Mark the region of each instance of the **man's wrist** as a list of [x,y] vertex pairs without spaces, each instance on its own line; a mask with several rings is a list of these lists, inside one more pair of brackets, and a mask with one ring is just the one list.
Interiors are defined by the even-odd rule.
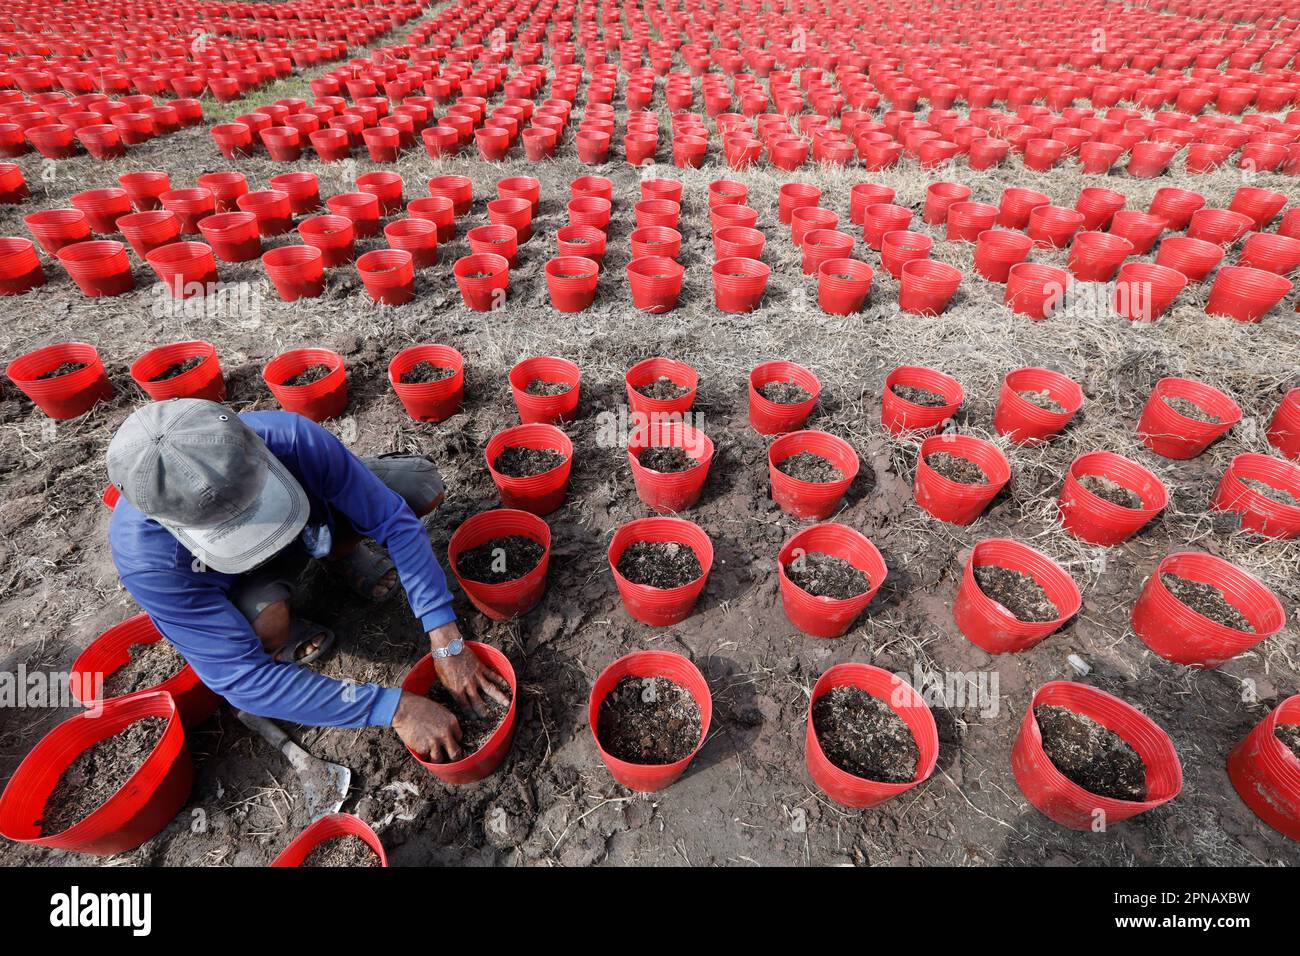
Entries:
[[461,635],[455,622],[449,622],[448,624],[442,625],[428,632],[431,645],[436,648],[446,647],[454,640],[460,639]]

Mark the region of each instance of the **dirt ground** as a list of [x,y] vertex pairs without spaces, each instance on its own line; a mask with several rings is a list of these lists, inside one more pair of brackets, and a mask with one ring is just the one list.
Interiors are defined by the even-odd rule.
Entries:
[[[412,199],[441,171],[473,178],[475,205],[404,308],[374,306],[351,267],[332,271],[322,299],[282,304],[257,263],[219,266],[222,280],[250,282],[261,295],[260,310],[185,317],[159,315],[150,270],[136,262],[137,291],[103,301],[84,299],[56,264],[45,287],[5,301],[0,347],[4,360],[43,344],[80,339],[100,348],[118,394],[77,420],[53,424],[6,383],[0,413],[0,669],[64,671],[87,642],[138,609],[118,584],[106,550],[103,453],[116,427],[142,399],[126,369],[148,347],[194,337],[215,342],[237,410],[276,407],[259,374],[262,364],[285,348],[325,344],[346,357],[351,400],[345,417],[328,424],[359,455],[401,450],[433,455],[447,476],[447,503],[426,521],[438,554],[463,519],[499,503],[482,455],[489,437],[517,421],[505,373],[521,358],[547,353],[572,359],[584,371],[578,419],[566,428],[577,447],[568,501],[548,519],[555,539],[544,602],[519,622],[490,623],[457,594],[462,630],[505,651],[519,676],[519,725],[511,754],[497,774],[474,786],[442,786],[414,761],[390,729],[290,729],[309,751],[352,767],[356,788],[346,806],[376,827],[394,865],[1280,864],[1300,862],[1300,849],[1255,819],[1232,790],[1223,765],[1232,747],[1281,699],[1300,690],[1300,655],[1294,625],[1211,673],[1156,659],[1128,627],[1128,612],[1161,556],[1190,547],[1221,555],[1262,577],[1294,618],[1300,598],[1300,554],[1294,544],[1250,539],[1205,512],[1226,463],[1243,450],[1269,452],[1263,433],[1279,397],[1300,380],[1293,296],[1256,326],[1203,315],[1208,286],[1186,289],[1173,312],[1149,326],[1108,315],[1105,286],[1091,288],[1048,321],[1033,323],[1001,305],[1002,289],[973,275],[971,248],[936,239],[934,256],[968,273],[951,309],[928,319],[899,312],[896,283],[878,270],[870,308],[850,318],[823,315],[776,209],[777,187],[788,178],[816,182],[848,231],[849,186],[863,180],[891,185],[919,217],[927,181],[944,177],[971,184],[975,199],[996,203],[1004,186],[1029,185],[1068,207],[1084,185],[1113,185],[1144,211],[1158,186],[1184,185],[1224,207],[1243,180],[1238,170],[1147,180],[1006,169],[923,174],[909,163],[897,171],[727,169],[713,151],[704,170],[657,170],[684,182],[685,287],[679,309],[657,317],[632,310],[625,273],[640,173],[617,158],[606,167],[581,167],[567,143],[561,160],[531,165],[517,149],[500,165],[407,152],[396,166]],[[746,423],[747,372],[768,359],[796,360],[819,375],[823,392],[809,424],[851,441],[863,466],[835,519],[866,533],[884,553],[890,575],[866,614],[844,638],[823,641],[795,633],[780,609],[776,554],[800,525],[769,500],[766,444]],[[701,502],[686,515],[710,534],[718,557],[696,613],[678,626],[654,630],[630,619],[620,604],[605,554],[616,527],[644,514],[610,419],[624,403],[623,372],[636,361],[656,354],[688,361],[699,371],[698,423],[718,448]],[[1069,654],[1090,665],[1085,681],[1137,705],[1169,732],[1184,766],[1184,790],[1172,803],[1099,834],[1064,831],[1026,804],[1009,769],[1011,746],[1033,691],[1045,681],[1076,678]],[[898,364],[930,364],[959,378],[968,397],[953,427],[988,438],[1001,376],[1017,366],[1044,365],[1077,378],[1089,399],[1071,429],[1044,449],[1005,447],[1013,478],[984,517],[966,529],[938,523],[919,512],[910,492],[917,445],[891,439],[878,423],[883,377]],[[811,685],[829,665],[863,660],[918,679],[962,672],[998,684],[993,706],[935,704],[942,745],[937,772],[923,785],[871,811],[849,811],[826,800],[803,769],[805,722]],[[281,758],[224,710],[189,736],[198,772],[189,805],[158,837],[105,865],[258,865],[268,863],[307,823],[292,773]],[[588,692],[598,672],[625,652],[654,647],[694,659],[710,683],[715,711],[708,738],[684,779],[648,797],[621,789],[601,764],[586,720]],[[1025,541],[1063,561],[1085,593],[1082,613],[1063,630],[1024,654],[991,657],[960,636],[950,614],[965,559],[975,542],[998,535]],[[1059,529],[1054,502],[1070,460],[1096,448],[1127,454],[1154,470],[1172,490],[1168,511],[1125,546],[1088,548]],[[265,160],[226,163],[202,127],[150,143],[113,162],[19,160],[35,193],[27,205],[0,207],[0,235],[27,235],[21,217],[134,169],[168,169],[179,186],[210,170],[240,168],[256,189],[284,168]],[[464,309],[450,270],[501,178],[521,173],[542,180],[542,209],[500,315]],[[401,600],[377,611],[311,579],[300,607],[338,631],[339,650],[319,667],[333,677],[397,684],[428,647]],[[615,215],[595,306],[572,316],[550,309],[541,266],[553,254],[571,179],[592,172],[615,180]],[[712,305],[706,185],[719,177],[746,182],[774,273],[761,308],[749,315],[722,315]],[[1165,461],[1139,445],[1133,426],[1154,383],[1169,374],[1198,378],[1235,396],[1246,420],[1194,461]],[[466,409],[438,426],[411,422],[386,381],[386,363],[401,348],[426,341],[454,345],[467,359]],[[68,711],[0,710],[0,771],[6,781],[20,759]],[[348,177],[374,168],[364,156],[354,164],[297,164],[320,173],[323,196],[348,190]],[[93,859],[6,843],[0,863],[62,865]],[[242,106],[287,95],[306,84],[297,77]],[[1294,194],[1294,180],[1261,175],[1253,182]],[[668,156],[669,115],[662,113],[660,157]],[[1063,264],[1065,255],[1034,252],[1035,260]],[[854,254],[879,265],[862,244]]]

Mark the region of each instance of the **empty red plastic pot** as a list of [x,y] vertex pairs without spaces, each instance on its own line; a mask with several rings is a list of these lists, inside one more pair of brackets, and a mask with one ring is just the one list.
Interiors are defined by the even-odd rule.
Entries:
[[[459,412],[463,404],[464,386],[464,359],[460,352],[449,346],[426,344],[409,347],[395,355],[388,366],[388,379],[411,419],[423,422],[439,422]],[[403,376],[421,362],[427,362],[436,367],[452,369],[452,375],[432,382],[418,383],[406,383],[401,380]]]
[[1300,840],[1300,764],[1293,752],[1277,735],[1278,727],[1300,725],[1300,694],[1284,700],[1247,735],[1229,756],[1227,764],[1228,775],[1241,799],[1260,819],[1292,840]]
[[241,121],[211,126],[211,135],[223,157],[228,160],[244,159],[251,155],[254,148],[253,132],[249,126]]
[[[573,444],[566,434],[554,425],[534,423],[515,426],[497,433],[487,444],[485,453],[489,471],[499,491],[503,505],[541,515],[548,514],[561,506],[566,495],[573,457]],[[498,472],[494,467],[497,459],[509,447],[554,450],[565,456],[564,462],[539,475],[524,477],[511,477]]]
[[1166,227],[1166,222],[1160,216],[1135,210],[1121,210],[1113,216],[1110,228],[1110,234],[1128,239],[1134,247],[1133,255],[1145,255],[1151,249]]
[[[930,368],[918,366],[901,366],[889,373],[885,379],[881,411],[881,422],[891,434],[898,435],[908,431],[927,432],[937,428],[954,415],[964,400],[964,391],[956,379]],[[894,391],[895,385],[922,389],[941,396],[945,399],[945,404],[938,406],[921,405],[908,401]]]
[[179,299],[205,295],[212,291],[218,280],[215,258],[212,248],[204,242],[175,242],[154,249],[147,254],[146,259],[172,298]]
[[[759,434],[768,435],[784,434],[802,428],[815,405],[820,392],[820,382],[811,371],[795,363],[784,361],[773,361],[760,364],[751,371],[749,378],[749,423]],[[768,384],[774,382],[793,383],[808,393],[809,397],[801,402],[786,404],[774,402],[764,397],[760,390]]]
[[[156,347],[144,353],[131,365],[130,374],[137,385],[156,402],[175,398],[198,398],[222,403],[226,396],[226,387],[215,348],[212,344],[204,341],[184,341]],[[200,363],[185,371],[166,379],[155,381],[155,377],[175,366],[196,358],[201,359]]]
[[214,214],[216,210],[215,197],[211,190],[203,187],[182,189],[173,189],[161,194],[160,199],[163,208],[170,210],[179,218],[182,233],[194,235],[199,233],[198,223],[207,216]]
[[509,262],[505,257],[492,253],[478,253],[459,258],[452,269],[466,306],[475,311],[485,312],[504,306],[509,280]]
[[[707,581],[714,558],[713,546],[707,534],[695,524],[680,518],[657,516],[630,521],[616,530],[608,547],[608,559],[620,596],[629,615],[639,622],[653,626],[669,626],[680,622],[690,615]],[[674,588],[662,588],[630,582],[618,570],[618,562],[624,551],[636,542],[676,543],[689,548],[695,553],[702,573],[696,580]]]
[[1006,286],[1004,302],[1012,310],[1034,320],[1041,320],[1048,317],[1065,301],[1070,276],[1063,270],[1037,263],[1021,262],[1010,267]]
[[112,240],[93,240],[66,245],[58,250],[57,256],[61,264],[75,282],[82,293],[89,297],[113,296],[134,289],[134,281],[125,247],[122,243]]
[[[320,207],[319,182],[316,174],[312,172],[300,171],[280,174],[270,178],[269,183],[272,190],[283,192],[288,196],[292,215],[303,215],[316,212]],[[361,185],[363,177],[358,177],[358,184]]]
[[308,245],[291,245],[277,247],[265,253],[261,258],[263,266],[282,300],[287,301],[296,301],[303,298],[315,298],[322,294],[324,287],[324,256],[319,248]]
[[626,267],[634,308],[654,314],[666,313],[676,307],[683,282],[684,268],[674,260],[661,256],[649,256],[632,260]]
[[[1077,537],[1092,544],[1110,546],[1123,542],[1149,523],[1167,505],[1169,498],[1165,485],[1153,472],[1135,462],[1111,452],[1095,451],[1078,456],[1069,467],[1058,500],[1058,508],[1063,526]],[[1119,505],[1087,489],[1080,480],[1087,476],[1092,476],[1112,482],[1133,493],[1141,501],[1137,507]]]
[[1045,193],[1018,187],[1012,187],[1004,190],[1001,197],[997,224],[1007,229],[1025,229],[1029,224],[1031,211],[1037,207],[1050,205],[1050,199]]
[[[197,182],[199,187],[208,189],[214,197],[215,211],[219,213],[233,212],[238,208],[237,199],[248,192],[246,177],[240,172],[216,172],[199,176]],[[164,192],[171,187],[163,187]]]
[[850,258],[854,247],[854,239],[845,233],[830,229],[813,229],[805,233],[800,244],[803,251],[802,267],[805,274],[810,275],[817,274],[821,264],[826,261]]
[[444,196],[452,200],[456,216],[460,217],[468,212],[472,203],[473,191],[471,180],[467,177],[459,175],[438,175],[429,181],[428,188],[431,196]]
[[[527,511],[511,509],[496,509],[477,514],[462,523],[453,534],[448,545],[448,564],[462,589],[477,609],[493,621],[511,620],[525,614],[540,602],[544,594],[550,555],[551,531],[543,519]],[[542,546],[543,554],[537,565],[519,578],[501,583],[487,583],[466,578],[459,572],[458,561],[461,554],[496,539],[515,536],[525,537]]]
[[[1172,800],[1182,788],[1182,768],[1169,736],[1147,716],[1115,696],[1085,685],[1066,681],[1054,681],[1041,686],[1032,697],[1013,747],[1011,762],[1016,781],[1029,803],[1054,822],[1073,830],[1090,831],[1130,818]],[[1090,793],[1060,772],[1046,754],[1034,710],[1040,706],[1059,706],[1095,721],[1123,739],[1138,754],[1146,770],[1146,800],[1130,801]]]
[[1120,268],[1116,278],[1116,288],[1111,302],[1117,314],[1132,321],[1154,321],[1166,312],[1188,281],[1182,273],[1158,264],[1142,262],[1126,262]]
[[1155,260],[1156,264],[1170,268],[1182,274],[1191,282],[1202,282],[1224,257],[1223,246],[1205,240],[1181,236],[1172,236],[1162,240]]
[[[918,505],[932,516],[942,521],[960,525],[972,524],[1010,479],[1010,467],[1004,455],[990,442],[967,435],[933,435],[924,440],[920,447],[914,483],[914,492]],[[929,465],[927,455],[945,453],[974,463],[984,475],[983,483],[965,484],[947,478]]]
[[1263,270],[1280,275],[1286,275],[1300,268],[1300,239],[1273,233],[1254,232],[1246,240],[1237,261],[1237,265]]
[[1253,228],[1254,220],[1249,216],[1242,213],[1229,210],[1213,208],[1204,208],[1193,214],[1186,232],[1189,238],[1200,239],[1220,245],[1230,245],[1243,237]]
[[305,244],[320,250],[322,266],[329,268],[351,262],[355,256],[355,230],[353,221],[347,217],[338,215],[321,215],[304,220],[298,227],[299,234]]
[[[1286,622],[1285,611],[1276,596],[1254,576],[1222,559],[1206,553],[1189,551],[1170,554],[1163,559],[1149,578],[1132,611],[1131,623],[1135,632],[1154,653],[1175,663],[1215,669],[1224,662],[1245,652],[1279,631]],[[1226,601],[1246,619],[1253,630],[1241,630],[1217,622],[1199,613],[1173,595],[1161,580],[1165,574],[1208,585],[1221,591]]]
[[1269,442],[1283,454],[1293,460],[1300,460],[1300,387],[1286,393],[1279,404],[1271,421],[1267,437]]
[[[816,230],[834,230],[838,224],[838,215],[831,210],[813,206],[802,206],[795,209],[791,216],[791,239],[796,247],[802,247],[804,237],[809,232]],[[728,222],[728,225],[742,224],[753,228],[754,222],[743,223]],[[725,209],[731,207],[719,207]]]
[[[1048,369],[1027,367],[1010,371],[1003,381],[993,420],[995,430],[1016,444],[1029,445],[1044,442],[1062,430],[1082,406],[1084,398],[1082,390],[1074,380]],[[1023,393],[1045,393],[1061,410],[1045,408],[1025,397]]]
[[1082,190],[1074,207],[1085,217],[1081,228],[1088,231],[1107,229],[1114,215],[1126,206],[1127,198],[1124,194],[1114,190],[1098,187],[1087,187]]
[[[284,410],[298,413],[318,422],[337,417],[345,410],[348,400],[348,392],[345,367],[342,357],[330,350],[318,348],[300,348],[284,352],[270,360],[263,369],[262,378]],[[288,385],[284,383],[314,365],[323,365],[331,369],[328,374],[313,382],[302,385]]]
[[[92,711],[65,720],[39,741],[15,771],[0,798],[0,833],[9,839],[46,847],[99,855],[111,855],[133,849],[158,833],[173,819],[188,798],[193,783],[193,764],[175,701],[169,693],[151,693],[117,698]],[[164,718],[167,726],[154,749],[118,791],[97,809],[61,833],[44,834],[40,823],[47,802],[67,767],[88,748],[123,731],[130,724],[148,717]]]
[[129,694],[103,699],[104,681],[130,661],[132,646],[157,644],[165,639],[147,614],[139,613],[103,631],[77,658],[72,667],[69,686],[78,702],[89,708],[104,703],[152,693],[166,693],[172,696],[183,727],[192,728],[208,719],[222,700],[201,682],[192,667],[187,664],[177,672],[160,683]]
[[415,296],[414,276],[415,265],[412,253],[404,249],[391,248],[370,251],[357,258],[356,266],[368,293],[374,301],[382,304],[396,306],[412,301]]
[[1100,232],[1081,232],[1076,234],[1070,248],[1068,263],[1071,274],[1079,281],[1094,282],[1107,282],[1112,280],[1126,258],[1135,252],[1134,244],[1128,239],[1120,235]]
[[[836,803],[856,809],[872,807],[913,788],[928,778],[934,772],[939,752],[939,738],[933,715],[921,695],[901,678],[880,668],[860,663],[841,663],[833,666],[821,675],[811,691],[806,723],[805,754],[807,771],[819,788]],[[865,779],[840,769],[827,758],[817,738],[812,715],[815,703],[837,687],[855,687],[884,702],[907,725],[913,736],[918,755],[915,775],[912,781],[905,783],[889,783]]]
[[863,229],[864,241],[874,250],[881,251],[884,235],[890,232],[907,230],[911,222],[913,214],[910,209],[892,204],[875,204],[867,207],[864,212]]
[[[99,402],[111,398],[114,390],[97,351],[93,346],[83,343],[69,342],[45,346],[14,358],[6,368],[6,376],[49,417],[62,420],[79,416]],[[68,363],[82,364],[83,368],[47,378],[42,377]]]
[[132,212],[132,205],[126,190],[119,188],[90,190],[72,195],[69,200],[73,207],[81,210],[86,215],[92,231],[102,235],[110,235],[118,232],[116,222],[118,218]]
[[[651,357],[635,364],[626,372],[625,381],[629,408],[633,415],[643,420],[665,420],[670,417],[680,417],[690,409],[695,399],[698,383],[698,375],[695,369],[685,363],[662,357]],[[682,395],[669,399],[658,399],[642,394],[639,389],[655,382],[661,378],[666,378],[684,390]]]
[[992,228],[999,214],[999,208],[986,203],[966,201],[951,203],[947,212],[947,237],[948,241],[976,242],[981,233]]
[[[581,373],[577,365],[565,359],[543,356],[526,359],[513,366],[508,376],[514,400],[522,423],[553,423],[574,420],[580,395]],[[528,391],[529,383],[539,381],[570,385],[567,391],[553,395],[534,394]]]
[[490,223],[498,225],[507,225],[517,230],[517,241],[521,244],[528,241],[532,234],[532,207],[530,201],[521,197],[514,197],[489,201],[487,205]]
[[269,865],[274,868],[299,868],[316,848],[334,839],[344,837],[357,837],[369,846],[378,858],[380,867],[388,867],[387,857],[377,834],[360,818],[348,813],[331,813],[317,819],[291,841]]
[[303,134],[297,129],[290,126],[272,126],[261,131],[259,137],[266,149],[270,160],[278,162],[296,162],[301,158]]
[[[381,214],[379,197],[369,192],[354,192],[331,196],[326,201],[327,206],[332,214],[345,217],[352,221],[355,236],[363,238],[378,235]],[[241,203],[248,198],[243,196]]]
[[181,234],[181,224],[179,218],[171,210],[157,209],[144,212],[135,213],[120,217],[117,222],[117,226],[137,256],[143,259],[154,249],[178,240]]
[[501,179],[497,185],[499,198],[521,198],[529,201],[533,217],[537,214],[540,208],[540,181],[533,177],[523,176],[514,176]]
[[29,231],[47,254],[55,255],[62,246],[90,239],[90,222],[85,213],[78,209],[48,209],[29,214],[23,219]]
[[33,242],[29,239],[18,237],[0,238],[0,296],[17,295],[28,291],[45,284],[46,278]]
[[923,259],[906,262],[902,269],[899,304],[904,311],[924,315],[936,315],[944,311],[961,282],[963,274],[954,267],[934,260]]
[[[1237,403],[1224,393],[1200,382],[1168,376],[1157,383],[1145,406],[1137,427],[1138,433],[1146,445],[1158,454],[1171,459],[1189,459],[1197,456],[1210,444],[1241,420],[1242,413]],[[1183,399],[1197,406],[1216,421],[1209,421],[1184,415],[1174,409],[1166,399]]]
[[592,260],[574,256],[561,256],[547,261],[545,269],[546,280],[552,304],[560,312],[570,313],[582,311],[591,305],[596,295],[599,272],[599,266]]
[[[781,223],[786,224],[790,223],[793,210],[800,207],[818,205],[821,197],[821,188],[805,183],[792,182],[783,184],[778,191],[778,218]],[[888,202],[880,199],[876,202]]]
[[1300,501],[1300,466],[1266,455],[1246,453],[1233,457],[1210,502],[1213,510],[1238,514],[1242,530],[1268,537],[1290,539],[1300,536],[1300,505],[1286,503],[1259,489],[1261,485],[1278,490],[1295,501]]
[[[1078,612],[1081,605],[1081,593],[1068,573],[1050,557],[1022,543],[1010,539],[990,538],[976,543],[966,564],[953,608],[953,616],[958,628],[967,639],[990,654],[1012,653],[1029,649],[1057,630]],[[1025,621],[1016,617],[1002,604],[985,594],[975,579],[974,568],[994,565],[1031,577],[1057,609],[1057,617],[1047,621]]]
[[[824,520],[832,514],[857,475],[860,465],[858,457],[852,446],[840,438],[821,431],[803,430],[788,433],[776,439],[769,447],[769,470],[772,498],[781,509],[801,519]],[[839,471],[841,478],[826,482],[809,482],[789,476],[777,467],[783,462],[801,452],[807,452],[827,460]]]
[[280,190],[272,189],[250,192],[238,197],[236,204],[240,211],[252,213],[256,218],[259,235],[266,237],[281,235],[293,229],[291,204],[289,194]]
[[259,258],[262,250],[258,220],[253,212],[240,212],[220,213],[204,218],[199,225],[201,233],[217,259],[226,262],[244,262]]
[[[118,178],[119,185],[126,191],[131,203],[138,212],[161,209],[160,196],[171,188],[169,175],[165,172],[157,171],[137,171],[121,174]],[[207,186],[203,181],[204,177],[200,177],[199,186]]]
[[[511,691],[511,703],[501,723],[477,751],[462,755],[461,759],[444,763],[429,761],[408,747],[412,756],[434,776],[445,784],[462,785],[480,781],[495,772],[505,760],[512,745],[516,724],[519,693],[515,672],[505,655],[489,645],[474,641],[465,641],[465,649],[473,653],[480,663],[493,671],[506,681]],[[431,655],[425,655],[407,674],[401,685],[403,691],[424,698],[438,679],[434,660]]]
[[1281,192],[1255,187],[1243,186],[1238,188],[1229,205],[1228,210],[1246,215],[1252,220],[1254,230],[1262,230],[1280,213],[1287,203],[1287,196]]
[[976,271],[983,277],[991,281],[1006,283],[1012,267],[1025,261],[1033,245],[1033,240],[1024,233],[993,229],[981,232],[977,239],[974,257]]
[[[592,688],[588,706],[588,720],[598,752],[615,780],[628,789],[640,792],[654,792],[665,789],[682,776],[707,737],[711,722],[712,702],[707,682],[696,666],[683,656],[666,651],[638,651],[618,659],[598,675]],[[664,678],[689,693],[699,709],[701,726],[700,740],[690,754],[675,762],[664,764],[640,764],[624,761],[609,754],[602,745],[597,731],[600,706],[623,678]],[[672,519],[645,519],[650,521]]]
[[1242,266],[1227,266],[1218,271],[1205,307],[1206,314],[1226,316],[1241,322],[1258,322],[1291,291],[1292,283],[1284,277],[1268,271]]
[[390,249],[408,252],[411,255],[414,269],[422,269],[438,263],[438,249],[437,225],[429,220],[418,218],[406,218],[394,221],[384,227],[384,235]]
[[314,130],[308,134],[308,139],[319,160],[323,162],[336,162],[346,160],[351,155],[351,139],[346,130],[335,128]]
[[962,184],[947,182],[934,182],[927,187],[923,216],[926,223],[933,225],[940,225],[946,223],[949,211],[952,206],[970,200],[971,188]]
[[1083,214],[1074,209],[1051,205],[1038,205],[1030,211],[1027,233],[1037,246],[1061,249],[1066,248],[1083,224]]
[[1150,178],[1161,175],[1167,168],[1171,160],[1178,151],[1178,147],[1166,143],[1140,142],[1132,148],[1126,170],[1129,176],[1144,178]]

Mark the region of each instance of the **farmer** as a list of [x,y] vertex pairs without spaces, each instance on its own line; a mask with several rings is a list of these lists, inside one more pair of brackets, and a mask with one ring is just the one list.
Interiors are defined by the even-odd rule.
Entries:
[[[435,760],[459,758],[460,725],[450,711],[429,699],[393,688],[336,681],[303,667],[326,652],[335,637],[325,626],[290,615],[293,584],[310,559],[317,558],[343,585],[375,603],[391,598],[401,584],[430,639],[438,678],[459,704],[482,713],[484,695],[505,704],[504,681],[464,648],[446,581],[420,519],[441,504],[444,489],[437,468],[423,457],[402,455],[360,460],[327,430],[298,414],[283,412],[234,413],[221,404],[195,399],[176,399],[140,407],[120,426],[106,453],[110,481],[121,493],[108,534],[113,560],[125,587],[209,687],[238,708],[262,716],[318,726],[391,725],[408,747]],[[392,558],[363,542],[372,537]]]

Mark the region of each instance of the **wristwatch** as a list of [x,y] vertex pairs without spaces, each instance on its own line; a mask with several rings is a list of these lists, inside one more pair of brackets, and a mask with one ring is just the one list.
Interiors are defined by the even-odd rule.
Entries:
[[431,650],[431,655],[433,659],[438,660],[449,658],[460,654],[464,648],[464,640],[458,637],[454,639],[445,646],[440,648],[435,648]]

